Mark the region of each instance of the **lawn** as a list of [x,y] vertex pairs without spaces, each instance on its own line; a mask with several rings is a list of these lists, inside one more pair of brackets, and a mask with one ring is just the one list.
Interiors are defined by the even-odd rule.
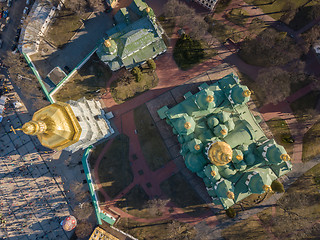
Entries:
[[47,37],[49,42],[53,43],[56,47],[62,48],[73,36],[76,32],[81,26],[82,25],[81,18],[85,19],[91,14],[89,13],[83,13],[79,15],[66,8],[61,9],[63,10],[58,11],[58,14],[54,19],[47,32]]
[[143,223],[139,222],[126,218],[121,218],[119,222],[116,223],[116,227],[122,230],[139,239],[147,240],[162,239],[168,240],[189,239],[195,239],[196,231],[194,227],[188,224],[180,222],[177,222],[176,227],[174,227],[171,220],[166,220],[158,222],[150,223]]
[[187,181],[181,173],[177,173],[164,181],[160,184],[161,189],[165,194],[176,206],[182,209],[186,213],[193,217],[198,217],[205,213],[205,212],[210,211],[206,207],[205,203]]
[[142,67],[142,80],[138,82],[137,82],[132,74],[128,72],[118,79],[112,82],[110,88],[111,94],[116,103],[120,104],[146,91],[156,86],[157,86],[159,80],[156,74],[156,72],[148,68],[146,64],[145,63]]
[[241,41],[244,37],[244,33],[237,30],[219,21],[215,20],[214,19],[212,26],[210,26],[208,31],[216,38],[221,42],[224,43],[228,38],[232,39],[233,42],[237,43]]
[[240,26],[244,26],[247,22],[248,17],[248,13],[244,10],[240,8],[236,8],[231,10],[226,14],[226,18],[231,22],[235,24]]
[[307,120],[311,120],[312,119],[315,112],[313,112],[315,108],[320,95],[320,91],[313,91],[291,103],[290,106],[293,112],[297,119],[297,120],[302,122]]
[[158,130],[154,123],[152,118],[145,104],[143,104],[134,110],[134,116],[136,128],[137,128],[138,136],[141,148],[148,165],[151,170],[154,171],[158,169],[168,163],[171,159],[169,154]]
[[99,165],[98,172],[99,179],[101,184],[103,188],[110,197],[113,198],[116,196],[126,187],[133,181],[133,175],[130,164],[129,159],[129,139],[126,135],[122,134],[116,137],[113,141],[110,147],[105,154],[102,159]]
[[320,177],[320,164],[318,164],[303,175],[294,182],[287,191],[277,202],[274,210],[269,208],[258,213],[258,219],[251,217],[245,220],[243,220],[223,230],[222,235],[226,240],[241,239],[272,239],[273,234],[275,239],[318,239],[320,232],[320,226],[319,222],[320,212]]
[[220,13],[222,12],[228,7],[232,0],[220,0],[216,5],[214,12],[215,13]]
[[124,197],[117,201],[116,206],[127,213],[136,217],[143,218],[147,218],[152,217],[146,205],[147,205],[147,201],[149,200],[149,197],[144,190],[140,185],[135,185]]
[[304,136],[303,141],[303,148],[302,161],[304,161],[304,162],[312,159],[320,154],[320,122],[317,122],[308,130]]
[[87,99],[91,99],[99,95],[104,92],[108,81],[111,78],[112,74],[111,70],[102,62],[101,62],[95,53],[86,64],[70,79],[54,94],[54,98],[58,101],[64,102],[70,100],[70,99],[74,100],[78,100],[79,98],[86,97]]
[[291,142],[288,140],[292,139],[292,137],[289,129],[287,124],[286,124],[285,120],[278,118],[274,118],[266,122],[269,127],[270,128],[277,143],[283,146],[286,150],[288,154],[292,156],[293,150],[293,143],[289,143]]
[[[244,0],[246,3],[255,5],[260,8],[261,8],[264,13],[269,15],[276,20],[280,20],[281,17],[286,13],[288,9],[297,9],[301,6],[309,2],[309,0]],[[308,5],[312,4],[313,3],[309,3]]]

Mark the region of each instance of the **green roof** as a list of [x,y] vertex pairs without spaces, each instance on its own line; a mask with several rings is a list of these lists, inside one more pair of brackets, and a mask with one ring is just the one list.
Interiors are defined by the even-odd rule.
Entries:
[[[261,128],[259,124],[248,108],[246,104],[249,100],[250,93],[247,87],[240,84],[237,76],[230,74],[211,85],[203,84],[199,87],[199,92],[193,95],[189,92],[186,99],[170,109],[166,106],[159,109],[158,113],[161,119],[166,119],[167,123],[173,128],[173,132],[178,135],[178,140],[181,145],[181,155],[184,157],[187,168],[202,178],[212,199],[215,204],[221,204],[225,209],[229,207],[253,193],[263,193],[271,183],[275,179],[287,173],[291,170],[292,166],[291,162],[287,160],[287,154],[284,148],[276,143],[273,139],[268,139]],[[218,166],[210,162],[208,156],[209,148],[215,141],[224,141],[232,148],[232,155],[229,163],[220,164],[221,160],[217,161]],[[183,126],[186,121],[192,121],[192,128],[186,129]],[[195,151],[195,144],[199,147]],[[207,97],[213,95],[213,99]],[[220,156],[216,152],[214,156]]]
[[[109,66],[111,70],[115,71],[122,67],[131,68],[141,64],[147,60],[153,58],[166,51],[166,46],[162,38],[162,30],[157,24],[155,20],[154,14],[151,7],[149,13],[146,10],[147,4],[140,0],[136,0],[128,7],[132,10],[137,11],[142,11],[140,14],[141,18],[134,22],[130,23],[127,9],[120,9],[115,16],[115,18],[118,24],[107,32],[107,36],[102,40],[100,45],[97,50],[97,54],[101,60]],[[116,45],[116,50],[115,52],[107,48],[104,44],[104,39],[112,39]]]

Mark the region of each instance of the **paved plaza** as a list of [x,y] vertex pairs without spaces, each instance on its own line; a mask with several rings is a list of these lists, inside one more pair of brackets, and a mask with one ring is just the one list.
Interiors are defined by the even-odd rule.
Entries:
[[20,131],[15,133],[11,131],[11,125],[15,128],[19,128],[27,121],[31,119],[31,115],[27,113],[27,111],[23,105],[16,110],[11,103],[18,101],[22,102],[15,93],[12,92],[7,95],[10,99],[6,105],[5,116],[0,126],[0,212],[2,220],[0,220],[0,239],[33,239],[45,239],[60,240],[69,239],[73,232],[65,232],[59,224],[66,216],[70,215],[71,210],[62,186],[61,177],[56,174],[52,171],[49,163],[52,159],[53,152],[41,146],[37,138],[26,135]]

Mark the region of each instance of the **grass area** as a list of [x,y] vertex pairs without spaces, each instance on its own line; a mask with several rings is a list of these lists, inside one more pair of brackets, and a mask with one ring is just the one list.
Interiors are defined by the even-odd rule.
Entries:
[[320,143],[320,122],[317,122],[308,130],[304,136],[303,141],[303,148],[302,161],[308,161],[312,159],[320,154],[320,147],[319,149]]
[[99,165],[98,172],[99,179],[101,184],[103,188],[110,197],[113,198],[117,195],[126,187],[133,181],[133,176],[129,160],[129,138],[125,135],[121,134],[116,137],[113,141],[110,147],[105,154],[102,159]]
[[147,240],[162,239],[170,240],[185,239],[195,239],[196,232],[195,228],[188,224],[180,222],[175,222],[178,224],[172,224],[172,220],[166,220],[153,223],[143,223],[139,222],[129,219],[125,218],[121,218],[119,222],[117,222],[116,227],[129,234],[139,239]]
[[221,234],[224,239],[229,240],[250,239],[264,240],[269,238],[266,237],[267,233],[265,229],[256,219],[250,218],[248,220],[238,221],[240,222],[234,224],[231,226],[224,229]]
[[159,80],[156,74],[156,72],[148,68],[146,64],[145,64],[141,67],[143,67],[142,74],[142,78],[140,82],[135,81],[135,77],[131,74],[127,73],[123,76],[115,81],[112,82],[110,88],[111,94],[116,103],[120,104],[146,91],[156,86],[157,86]]
[[183,70],[187,70],[200,63],[217,55],[217,51],[201,41],[193,39],[187,35],[183,34],[178,40],[174,48],[173,55],[175,61],[179,68]]
[[131,189],[125,196],[118,201],[117,201],[116,205],[117,207],[131,215],[141,218],[148,218],[153,217],[150,213],[150,212],[146,205],[148,200],[149,200],[149,196],[145,193],[144,189],[139,185],[137,185]]
[[305,0],[243,0],[247,3],[250,4],[255,5],[260,8],[261,8],[264,13],[269,15],[276,20],[280,20],[280,19],[288,10],[292,10],[297,9],[307,3],[308,3],[308,6],[314,4],[313,1]]
[[231,22],[235,24],[240,26],[244,26],[247,22],[248,17],[248,13],[244,10],[240,8],[236,8],[231,10],[226,14],[226,18]]
[[[272,235],[278,239],[318,239],[319,233],[320,225],[318,220],[320,216],[320,177],[320,163],[302,175],[299,179],[293,183],[284,195],[277,201],[275,211],[269,208],[257,214],[259,219],[253,217],[243,220],[223,230],[222,235],[226,240],[241,239],[271,239]],[[271,232],[267,235],[266,229]]]
[[283,196],[277,201],[276,212],[273,216],[270,208],[258,214],[258,216],[264,226],[269,228],[278,239],[318,239],[320,231],[320,225],[318,220],[320,216],[320,195],[319,191],[320,187],[319,183],[320,165],[318,164],[303,175],[295,182],[291,186]]
[[77,100],[85,96],[88,99],[92,99],[100,94],[104,91],[108,81],[111,78],[112,74],[111,70],[102,62],[101,62],[95,53],[86,64],[66,83],[54,94],[54,98],[58,101],[64,102],[70,100]]
[[89,13],[85,13],[77,14],[68,9],[64,8],[59,11],[58,10],[58,15],[54,18],[53,22],[50,26],[47,32],[47,36],[48,40],[56,46],[60,48],[62,48],[65,44],[69,43],[68,42],[79,28],[80,28],[82,24],[81,19],[85,19],[91,14]]
[[175,203],[177,207],[181,208],[186,213],[193,217],[198,217],[208,211],[206,205],[200,197],[186,180],[181,173],[177,173],[164,181],[160,184],[161,189],[165,194],[165,195],[171,199],[171,201]]
[[320,95],[320,91],[313,91],[291,103],[290,106],[292,110],[298,121],[302,121],[301,122],[312,119],[315,113],[315,108]]
[[220,13],[222,12],[228,7],[232,0],[220,0],[216,5],[214,12],[215,13]]
[[163,141],[159,132],[157,128],[154,124],[153,120],[145,104],[143,104],[134,110],[134,116],[136,128],[137,128],[138,136],[141,148],[148,165],[151,170],[154,171],[158,169],[163,166],[171,160],[170,156]]
[[215,20],[214,19],[212,26],[210,26],[208,31],[216,38],[221,42],[225,42],[228,38],[232,39],[233,42],[237,43],[241,41],[244,37],[244,33],[237,30],[219,21]]
[[266,122],[269,127],[270,128],[277,143],[283,146],[286,150],[288,154],[292,156],[293,150],[293,143],[288,142],[286,139],[292,139],[292,137],[288,126],[284,120],[280,118],[274,118]]

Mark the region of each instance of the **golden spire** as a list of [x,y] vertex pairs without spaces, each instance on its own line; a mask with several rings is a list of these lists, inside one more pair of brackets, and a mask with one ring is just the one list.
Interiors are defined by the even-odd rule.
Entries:
[[184,125],[185,130],[186,129],[190,129],[191,127],[191,123],[190,122],[186,122]]
[[232,191],[228,191],[227,193],[227,197],[230,199],[234,199],[234,197],[235,197],[233,192]]
[[243,160],[243,156],[242,155],[238,155],[237,154],[236,159],[240,161]]
[[194,147],[194,149],[198,151],[199,149],[200,151],[200,147],[201,148],[199,144],[196,144]]
[[263,187],[262,187],[265,192],[271,192],[272,190],[271,186],[269,185],[263,185]]
[[111,47],[111,43],[109,39],[108,39],[104,41],[104,45],[108,48]]
[[207,153],[207,155],[210,161],[217,166],[221,166],[225,165],[231,161],[232,159],[232,149],[229,144],[219,141],[220,142],[215,142],[215,143],[211,145]]
[[147,14],[148,13],[151,11],[150,7],[147,7],[146,10]]
[[51,149],[61,150],[77,142],[79,139],[82,131],[80,125],[69,104],[58,102],[52,104],[41,109],[34,113],[32,120],[24,124],[21,129],[15,129],[18,130],[22,130],[25,134],[32,135],[36,135],[42,145]]
[[242,93],[243,96],[246,97],[250,97],[251,93],[251,91],[247,89],[248,90],[244,90]]
[[214,98],[212,95],[208,95],[206,98],[206,100],[208,103],[213,102]]
[[290,157],[288,154],[281,154],[280,157],[280,159],[284,161],[288,161],[292,159]]
[[226,135],[227,134],[227,130],[225,129],[223,129],[219,132],[223,135]]

